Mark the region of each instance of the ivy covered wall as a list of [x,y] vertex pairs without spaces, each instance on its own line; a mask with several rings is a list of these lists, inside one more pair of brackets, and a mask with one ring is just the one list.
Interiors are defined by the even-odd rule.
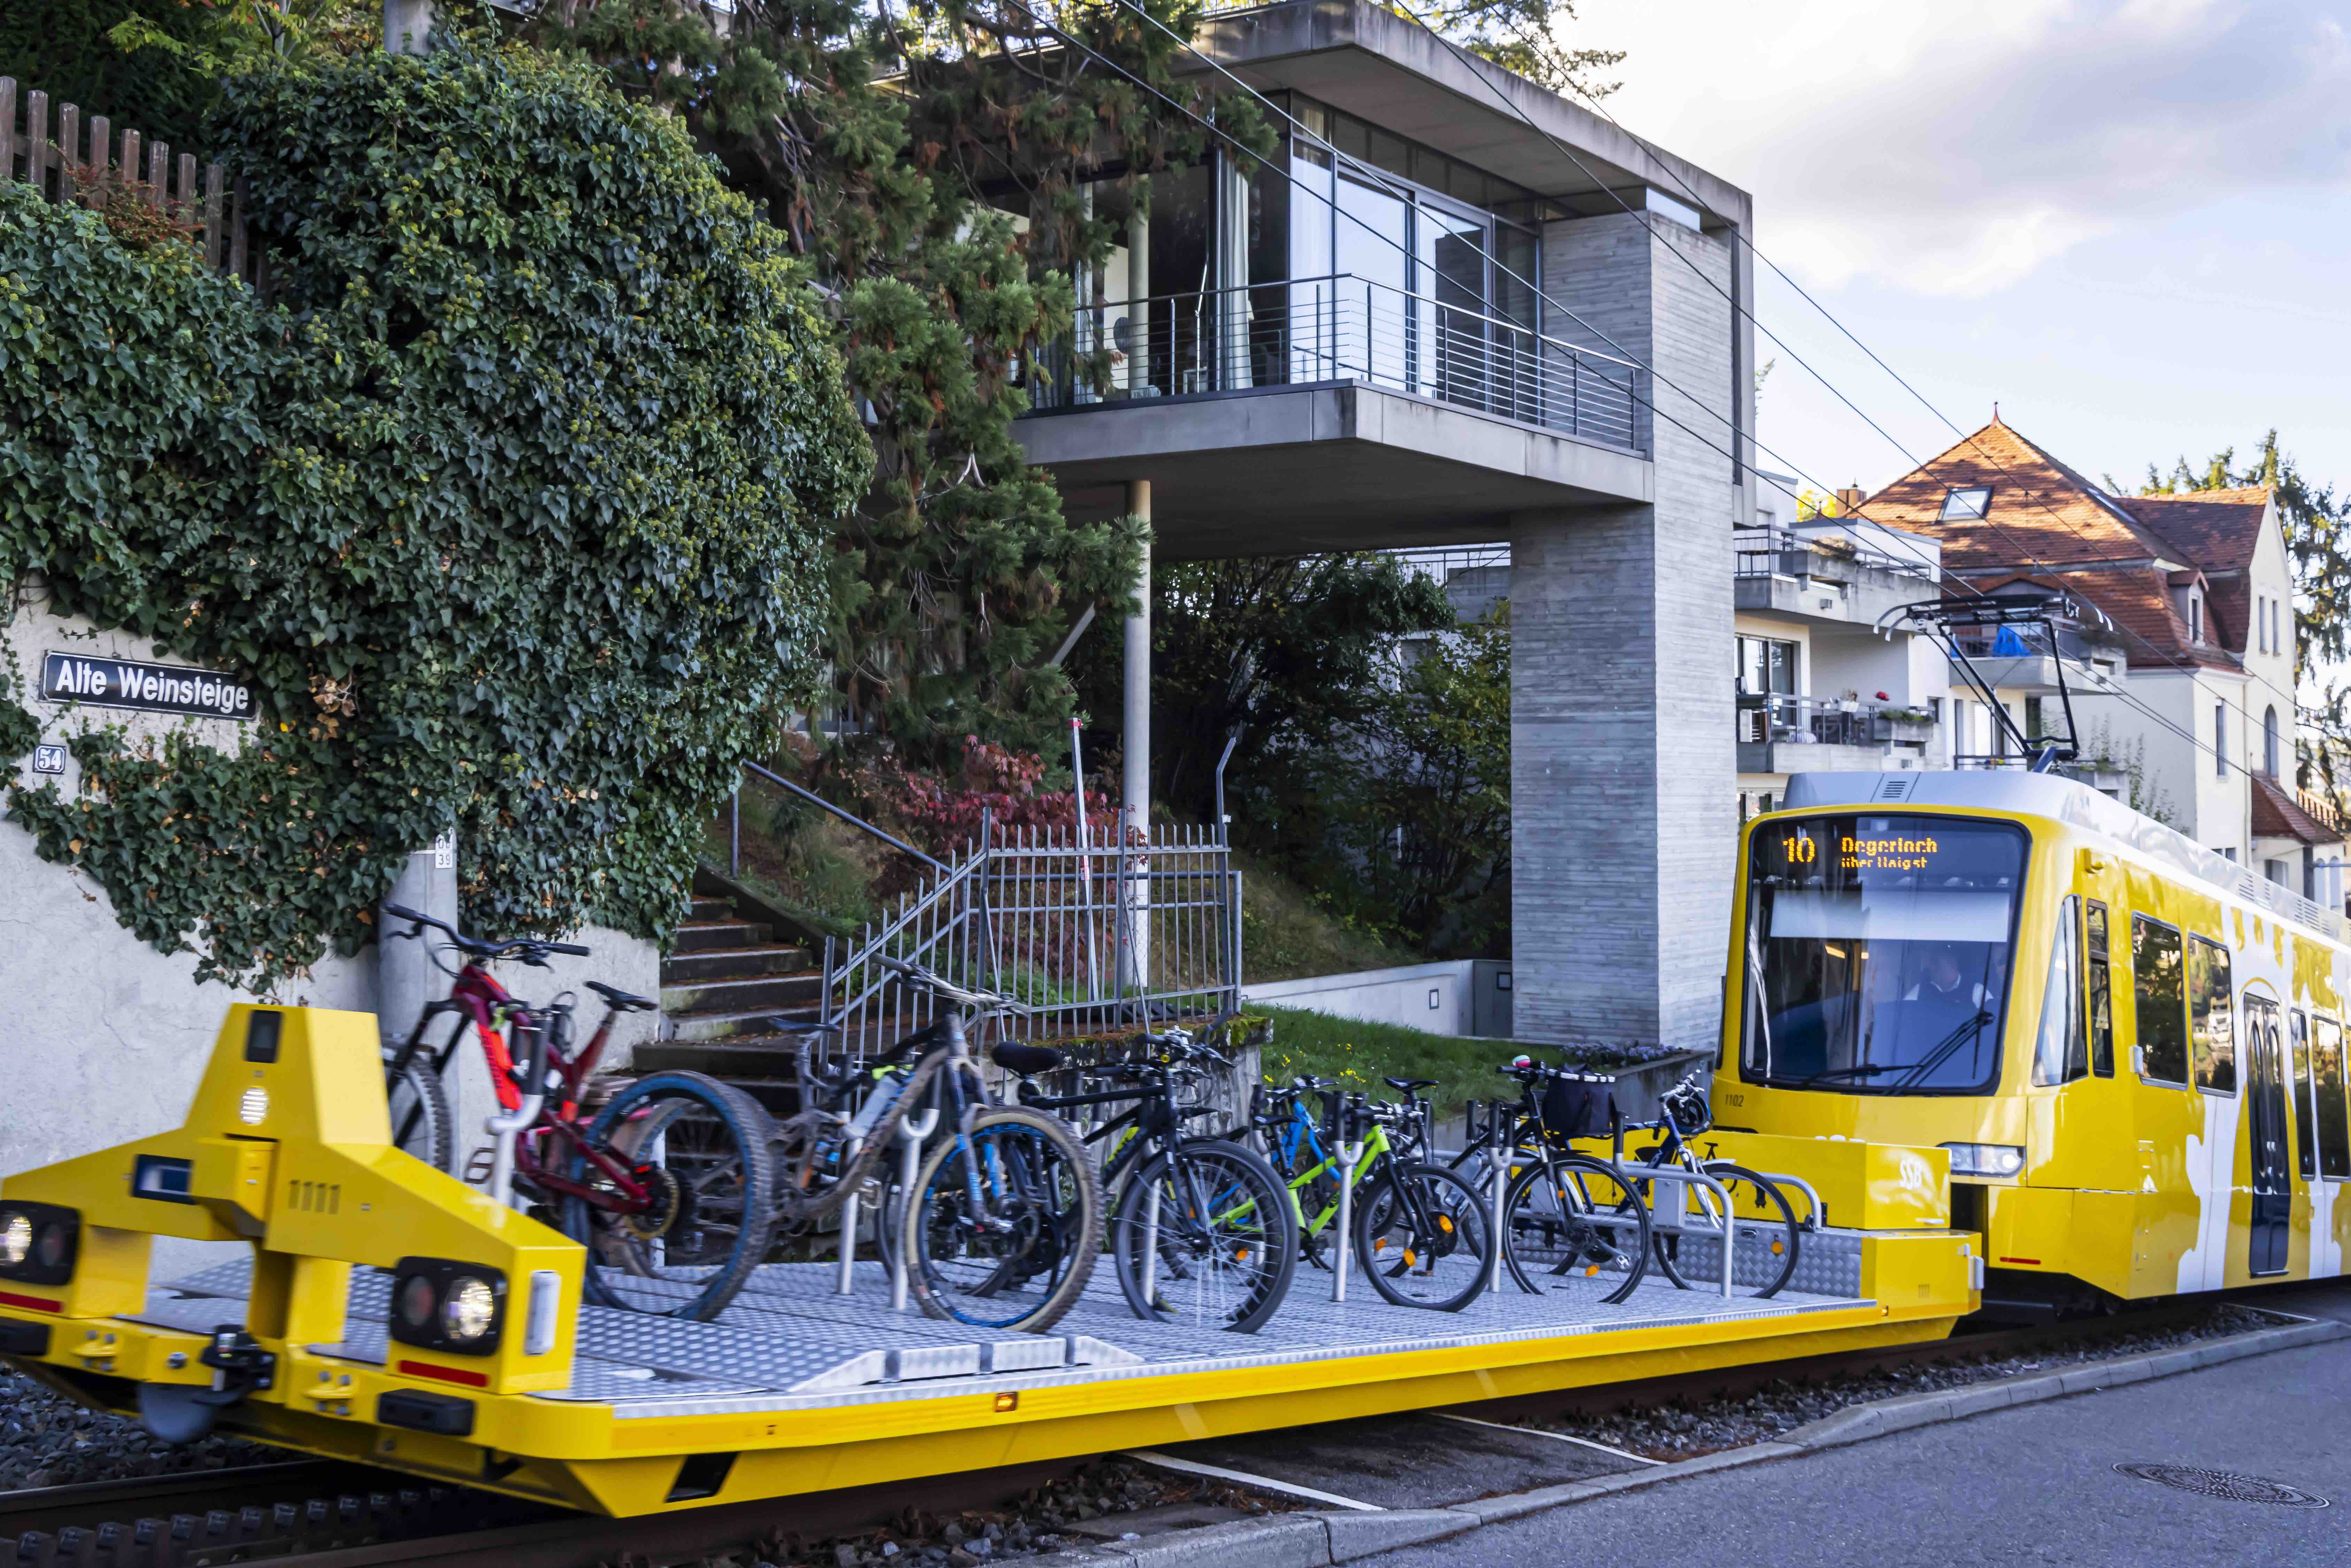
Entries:
[[[122,239],[89,213],[47,206],[0,182],[0,583],[44,580],[58,611],[151,638],[165,653],[254,680],[266,709],[241,751],[218,751],[179,735],[133,745],[102,727],[74,739],[79,789],[10,787],[6,815],[36,834],[40,852],[100,882],[122,921],[161,951],[194,948],[201,974],[263,987],[359,944],[402,854],[450,829],[461,838],[465,919],[496,932],[599,924],[660,938],[676,923],[699,831],[744,758],[764,748],[776,706],[807,695],[825,614],[822,531],[865,487],[871,463],[812,293],[774,232],[722,187],[672,120],[623,102],[592,72],[524,51],[455,44],[423,58],[368,54],[229,83],[216,152],[251,176],[260,224],[279,256],[268,308],[167,236]],[[0,707],[0,748],[29,745],[22,671]]]

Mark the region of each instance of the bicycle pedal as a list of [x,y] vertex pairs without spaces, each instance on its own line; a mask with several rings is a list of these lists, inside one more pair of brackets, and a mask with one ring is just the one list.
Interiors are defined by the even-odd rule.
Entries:
[[473,1151],[467,1160],[462,1179],[466,1185],[478,1186],[487,1181],[495,1167],[495,1151],[486,1145]]

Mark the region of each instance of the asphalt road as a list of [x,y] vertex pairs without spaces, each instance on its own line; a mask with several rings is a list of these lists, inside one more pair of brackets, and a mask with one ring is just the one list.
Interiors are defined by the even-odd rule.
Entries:
[[[1917,1430],[1813,1456],[1698,1477],[1485,1528],[1467,1538],[1380,1557],[1381,1568],[1557,1568],[1562,1561],[1635,1562],[1646,1568],[1798,1568],[2048,1564],[2314,1568],[2351,1563],[2351,1342],[2337,1342]],[[2330,1499],[2332,1508],[2293,1507],[2207,1498],[2116,1472],[2126,1463],[2180,1464],[2263,1478]],[[2287,1290],[2252,1298],[2253,1304],[2351,1321],[2351,1288]]]

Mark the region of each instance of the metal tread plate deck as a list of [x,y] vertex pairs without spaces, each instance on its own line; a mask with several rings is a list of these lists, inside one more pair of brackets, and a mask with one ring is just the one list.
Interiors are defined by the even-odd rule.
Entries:
[[[1604,1302],[1602,1283],[1571,1279],[1536,1296],[1519,1291],[1510,1281],[1455,1315],[1390,1305],[1358,1276],[1346,1303],[1328,1300],[1329,1274],[1302,1265],[1283,1309],[1254,1336],[1134,1317],[1104,1265],[1051,1334],[1031,1335],[892,1312],[885,1272],[875,1263],[855,1265],[852,1295],[836,1295],[837,1264],[765,1266],[717,1322],[709,1324],[590,1305],[580,1308],[574,1375],[569,1388],[533,1398],[611,1405],[615,1420],[797,1410],[949,1396],[983,1375],[990,1389],[1028,1388],[1250,1368],[1824,1313],[1875,1305],[1858,1295],[1859,1233],[1817,1232],[1820,1268],[1803,1270],[1807,1292],[1792,1290],[1771,1301],[1677,1290],[1654,1272],[1625,1303]],[[130,1320],[204,1333],[242,1315],[251,1265],[241,1261],[207,1270],[157,1291]],[[353,1271],[345,1340],[315,1352],[378,1365],[385,1363],[389,1276],[360,1268]],[[630,1281],[656,1297],[687,1290],[680,1281]]]

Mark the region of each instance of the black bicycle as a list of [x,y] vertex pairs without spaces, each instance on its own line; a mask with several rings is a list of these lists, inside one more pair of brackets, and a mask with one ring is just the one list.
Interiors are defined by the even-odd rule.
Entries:
[[1143,1037],[1138,1059],[1094,1069],[1089,1076],[1109,1086],[1062,1095],[1043,1094],[1023,1078],[1019,1103],[1054,1112],[1124,1103],[1126,1109],[1083,1135],[1110,1153],[1101,1174],[1104,1189],[1117,1192],[1107,1232],[1117,1279],[1130,1307],[1141,1318],[1246,1333],[1255,1332],[1279,1309],[1292,1281],[1298,1248],[1295,1218],[1282,1183],[1261,1155],[1226,1138],[1189,1134],[1185,1124],[1217,1112],[1215,1104],[1184,1103],[1183,1091],[1206,1080],[1211,1069],[1233,1067],[1230,1058],[1176,1030]]

